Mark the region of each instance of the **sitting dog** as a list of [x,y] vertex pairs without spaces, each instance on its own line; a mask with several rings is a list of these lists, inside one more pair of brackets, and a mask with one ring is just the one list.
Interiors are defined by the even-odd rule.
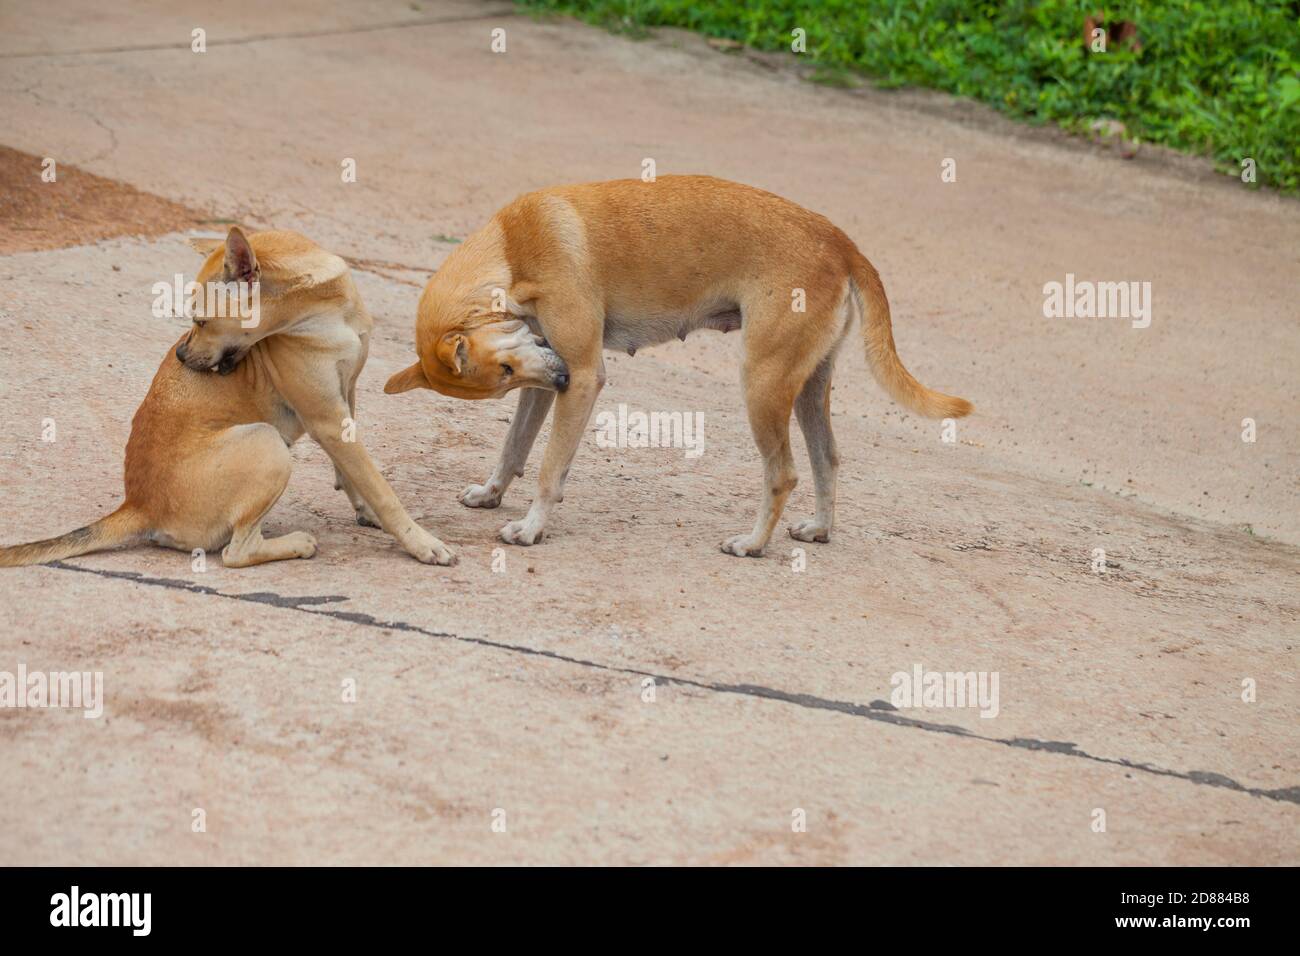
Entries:
[[[244,567],[281,559],[313,557],[316,540],[304,531],[263,539],[260,524],[286,488],[292,465],[289,447],[306,431],[328,452],[336,468],[336,487],[346,491],[361,524],[382,527],[419,561],[447,565],[455,561],[447,546],[414,523],[359,442],[354,440],[355,384],[366,359],[372,323],[343,260],[293,232],[264,232],[248,236],[235,226],[225,239],[192,241],[206,259],[196,279],[203,293],[193,297],[194,326],[165,358],[133,420],[125,457],[125,501],[116,511],[88,526],[52,539],[0,549],[0,566],[36,564],[144,541],[185,550],[221,548],[225,567]],[[256,288],[256,307],[251,317],[228,293]]]
[[937,418],[965,416],[971,403],[927,389],[906,371],[895,352],[889,307],[879,275],[848,237],[825,218],[759,189],[703,176],[664,176],[655,181],[625,180],[544,189],[517,198],[451,254],[422,292],[416,328],[418,362],[388,380],[388,394],[423,387],[464,399],[495,398],[514,388],[523,388],[497,467],[485,484],[469,486],[459,498],[466,506],[493,508],[521,469],[552,403],[556,404],[551,437],[542,462],[538,494],[524,518],[507,523],[499,533],[506,542],[529,546],[541,538],[605,378],[602,348],[629,352],[701,329],[742,330],[743,388],[752,430],[764,463],[763,497],[753,530],[722,542],[722,551],[739,556],[761,556],[797,479],[788,435],[792,408],[807,439],[816,490],[816,516],[789,529],[795,540],[828,542],[832,526],[838,458],[830,422],[829,397],[835,355],[856,313],[861,315],[867,355],[876,379],[897,402],[919,414]]

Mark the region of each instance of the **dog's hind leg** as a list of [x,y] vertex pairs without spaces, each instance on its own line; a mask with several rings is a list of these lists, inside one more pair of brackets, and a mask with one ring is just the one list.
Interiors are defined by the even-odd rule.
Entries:
[[[335,464],[335,489],[344,491],[355,512],[357,524],[364,527],[382,528],[379,519],[370,505]],[[356,413],[355,378],[346,394],[349,411],[355,429]]]
[[544,421],[554,402],[555,393],[546,389],[522,388],[517,408],[509,429],[497,464],[489,480],[484,485],[470,485],[460,494],[459,501],[468,507],[495,508],[500,504],[503,495],[515,477],[521,476],[532,447]]
[[232,531],[229,542],[221,553],[225,567],[240,568],[283,559],[312,557],[316,552],[316,540],[305,532],[295,532],[269,539],[262,537],[261,522],[285,490],[292,468],[292,458],[279,434],[273,427],[263,424],[233,426],[220,438],[213,459],[197,463],[206,472],[208,478],[232,495],[226,502],[226,520]]
[[835,506],[836,480],[839,458],[830,418],[830,395],[835,356],[833,349],[805,383],[795,402],[795,413],[805,439],[813,473],[816,498],[815,516],[791,526],[789,532],[794,539],[807,542],[827,542],[833,525]]
[[764,462],[764,489],[755,525],[750,533],[732,537],[721,543],[721,549],[726,553],[738,556],[760,557],[783,510],[787,499],[797,482],[789,438],[789,422],[794,401],[794,389],[780,361],[764,363],[755,368],[747,360],[744,375],[744,387],[748,413],[754,438]]
[[335,465],[335,488],[344,491],[347,496],[356,516],[357,524],[364,527],[377,528],[382,528],[380,521],[370,505],[365,500],[341,471]]
[[[818,286],[791,280],[790,287],[809,288],[806,313],[792,319],[788,306],[776,306],[765,300],[743,306],[745,355],[742,376],[748,414],[755,441],[764,461],[764,490],[753,531],[733,537],[721,543],[722,551],[739,556],[761,557],[797,480],[789,438],[790,414],[800,396],[800,422],[807,435],[811,424],[818,424],[813,405],[825,412],[835,349],[844,336],[848,302],[845,291],[821,282]],[[814,457],[818,496],[818,517],[834,488],[834,447],[827,418],[824,429],[817,429],[819,442]],[[818,468],[819,459],[830,467]]]

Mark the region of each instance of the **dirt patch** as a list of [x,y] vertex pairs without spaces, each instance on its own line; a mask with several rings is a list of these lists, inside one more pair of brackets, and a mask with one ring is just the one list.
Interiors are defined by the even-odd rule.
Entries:
[[126,235],[154,236],[192,228],[207,221],[203,214],[163,198],[139,191],[128,185],[58,163],[53,169],[54,181],[45,181],[43,158],[0,145],[0,254],[51,249],[87,244],[108,238]]

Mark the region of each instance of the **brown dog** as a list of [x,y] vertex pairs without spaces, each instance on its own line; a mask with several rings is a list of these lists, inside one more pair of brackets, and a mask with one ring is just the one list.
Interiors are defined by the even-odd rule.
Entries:
[[792,409],[806,436],[816,487],[816,516],[789,529],[798,541],[828,541],[833,521],[837,455],[830,422],[829,397],[834,358],[855,314],[861,314],[867,355],[876,380],[902,405],[926,417],[962,417],[971,411],[970,402],[926,389],[906,371],[895,352],[888,302],[877,272],[846,235],[826,219],[773,194],[704,176],[665,176],[654,182],[623,180],[546,189],[519,197],[452,253],[428,284],[420,300],[416,330],[417,363],[389,379],[384,391],[391,393],[426,387],[460,398],[490,398],[524,387],[499,463],[486,484],[467,487],[460,500],[469,507],[494,507],[522,467],[553,400],[556,406],[552,436],[544,455],[538,495],[524,518],[506,524],[499,534],[507,542],[529,546],[541,538],[605,378],[602,347],[630,352],[702,329],[743,330],[743,384],[750,422],[765,468],[763,498],[753,530],[721,543],[725,553],[760,556],[796,482],[788,431]]
[[[227,568],[315,555],[316,539],[302,531],[264,540],[260,524],[287,486],[292,462],[288,449],[305,431],[320,443],[336,466],[336,486],[346,491],[361,524],[384,527],[420,562],[454,564],[452,552],[412,520],[355,436],[355,384],[365,362],[372,323],[343,261],[293,232],[265,232],[248,237],[236,226],[225,240],[193,240],[206,259],[195,281],[209,294],[195,296],[193,329],[167,355],[133,421],[125,458],[125,503],[114,512],[87,527],[47,540],[0,549],[0,567],[40,563],[143,541],[186,550],[220,548]],[[223,297],[237,283],[257,291],[257,308],[252,317]]]

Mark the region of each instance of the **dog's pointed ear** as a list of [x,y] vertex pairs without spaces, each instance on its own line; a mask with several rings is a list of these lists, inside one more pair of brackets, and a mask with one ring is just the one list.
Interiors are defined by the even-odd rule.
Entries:
[[417,388],[431,388],[419,362],[416,363],[393,375],[384,386],[384,393],[389,394],[395,394],[405,392]]
[[224,275],[228,281],[252,282],[258,277],[259,265],[248,238],[240,227],[232,226],[225,241]]
[[198,252],[206,259],[212,252],[224,245],[224,241],[218,238],[196,237],[192,237],[187,240],[189,245]]
[[460,376],[465,364],[468,360],[468,343],[466,337],[459,333],[452,333],[443,337],[436,346],[436,355],[441,363],[452,370],[455,375]]

